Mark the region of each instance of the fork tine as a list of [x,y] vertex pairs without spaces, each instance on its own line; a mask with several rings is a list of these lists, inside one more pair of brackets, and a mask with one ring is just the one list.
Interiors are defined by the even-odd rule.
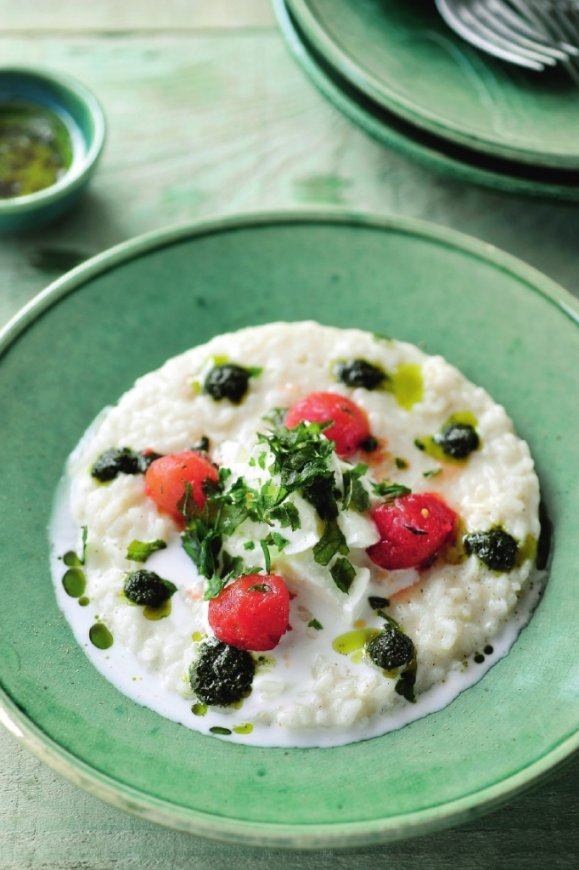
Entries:
[[513,10],[512,5],[516,6],[519,5],[511,0],[511,3],[500,0],[496,0],[490,5],[500,11],[501,16],[505,19],[514,27],[522,33],[532,38],[545,40],[545,33],[544,29],[533,26],[528,18],[521,15]]
[[437,7],[441,15],[448,25],[464,39],[484,51],[514,64],[538,71],[544,71],[544,63],[523,56],[513,51],[510,47],[506,48],[499,46],[494,38],[490,40],[481,36],[478,31],[474,31],[470,25],[462,20],[455,5],[447,0],[436,0]]
[[561,33],[554,30],[551,16],[544,7],[542,3],[538,4],[532,0],[510,0],[511,5],[515,6],[520,12],[524,16],[542,31],[546,37],[555,38],[562,49],[569,54],[573,55],[577,54],[577,47],[562,39]]
[[[577,33],[575,29],[571,24],[567,16],[567,13],[562,9],[556,9],[554,11],[556,19],[557,19],[560,25],[560,30],[564,38],[568,38],[571,40],[577,40]],[[579,50],[575,45],[575,53],[579,55]]]
[[[542,23],[546,30],[546,32],[551,34],[553,38],[557,40],[561,46],[567,49],[570,56],[563,64],[566,70],[575,83],[579,86],[579,60],[577,47],[566,42],[568,31],[562,26],[556,13],[557,9],[552,9],[550,14],[542,4],[532,0],[527,5],[529,15],[533,15]],[[520,0],[512,0],[512,2],[520,3]]]
[[513,43],[519,48],[527,49],[548,55],[557,60],[562,61],[567,59],[566,53],[562,50],[546,43],[545,37],[538,39],[530,39],[512,27],[502,19],[502,9],[500,3],[491,1],[486,7],[484,3],[477,2],[473,6],[473,11],[477,12],[485,21],[490,29],[494,29],[498,34]]
[[494,45],[518,55],[518,56],[544,65],[555,66],[557,61],[548,54],[542,53],[536,50],[531,50],[518,45],[514,46],[512,42],[502,37],[494,30],[485,23],[474,16],[470,10],[461,6],[461,12],[463,19],[468,26],[481,37]]

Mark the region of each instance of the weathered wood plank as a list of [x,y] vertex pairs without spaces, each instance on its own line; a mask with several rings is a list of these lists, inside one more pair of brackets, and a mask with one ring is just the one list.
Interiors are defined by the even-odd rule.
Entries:
[[[141,232],[174,223],[249,209],[328,204],[431,219],[481,237],[525,258],[564,284],[577,287],[576,210],[570,205],[535,202],[499,195],[439,178],[378,146],[330,107],[297,69],[274,31],[163,36],[96,39],[90,36],[19,38],[0,34],[2,62],[42,63],[77,76],[93,88],[103,102],[110,124],[110,141],[91,193],[73,214],[58,224],[21,237],[0,239],[0,324],[76,258],[89,255]],[[266,870],[277,863],[301,870],[337,870],[391,867],[401,870],[423,867],[433,870],[489,870],[493,868],[574,868],[579,847],[575,822],[578,763],[531,794],[467,827],[384,848],[343,853],[291,854],[233,848],[163,830],[115,811],[62,781],[0,732],[0,870],[135,868],[139,870],[194,867],[198,870]],[[32,22],[49,19],[45,6],[62,10],[64,1],[43,4],[22,0]],[[102,3],[116,14],[123,4]]]
[[92,2],[85,0],[51,0],[47,3],[36,0],[0,0],[0,20],[3,33],[35,31],[102,32],[125,31],[187,30],[209,28],[232,29],[250,27],[265,27],[273,25],[273,15],[270,0],[96,0]]
[[0,240],[0,321],[7,317],[57,273],[51,251],[67,248],[87,256],[136,234],[165,225],[239,210],[325,204],[425,217],[477,235],[524,258],[568,286],[577,285],[575,211],[572,205],[524,201],[440,178],[376,144],[323,100],[290,58],[276,32],[246,33],[242,35],[123,37],[107,40],[90,37],[17,39],[0,35],[3,62],[42,64],[76,75],[94,89],[104,106],[110,125],[109,144],[91,192],[75,213],[58,224],[18,239]]
[[539,789],[464,827],[382,847],[343,852],[293,853],[228,846],[160,828],[122,813],[71,786],[18,746],[12,738],[0,730],[0,759],[11,758],[0,793],[0,867],[4,870],[120,870],[131,868],[135,870],[270,870],[271,866],[296,870],[419,870],[534,870],[575,868],[579,845],[575,815],[579,761],[562,771]]

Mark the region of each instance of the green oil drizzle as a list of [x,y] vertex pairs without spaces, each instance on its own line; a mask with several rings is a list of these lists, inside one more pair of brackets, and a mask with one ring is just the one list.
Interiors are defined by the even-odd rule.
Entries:
[[345,633],[338,636],[333,640],[332,645],[333,649],[339,654],[346,655],[362,651],[367,641],[380,634],[380,630],[375,628],[360,628]]
[[53,112],[39,105],[15,102],[0,105],[0,198],[9,198],[30,195],[55,184],[71,165],[73,156],[72,139],[65,123]]
[[103,623],[94,623],[89,630],[89,638],[92,644],[99,649],[104,650],[110,648],[113,644],[113,635]]
[[66,571],[62,579],[62,584],[65,591],[68,595],[74,598],[80,598],[84,594],[86,587],[86,577],[84,571],[77,567],[73,567]]
[[191,708],[194,715],[199,716],[205,716],[208,711],[208,706],[202,703],[195,703]]
[[[440,445],[435,441],[433,436],[426,436],[416,440],[415,444],[420,450],[438,461],[459,464],[464,463],[466,458],[462,459],[452,457],[445,453]],[[469,411],[462,411],[451,415],[444,423],[441,428],[442,432],[447,426],[459,423],[469,425],[476,429],[478,421],[476,417]]]
[[227,728],[220,726],[214,726],[209,729],[210,732],[214,734],[225,735],[231,735],[231,730]]
[[87,606],[90,602],[89,598],[85,596],[83,596],[78,600],[78,604],[83,607]]
[[270,670],[274,666],[276,661],[275,657],[268,655],[260,655],[254,658],[256,667],[262,670]]
[[233,731],[238,734],[248,734],[252,733],[253,729],[253,724],[249,723],[247,723],[240,725],[233,727]]
[[519,547],[517,557],[517,564],[518,566],[522,565],[525,561],[530,560],[535,561],[537,555],[538,543],[536,538],[532,535],[528,534],[522,543]]
[[424,393],[424,385],[421,367],[417,364],[411,363],[402,363],[396,369],[390,379],[385,385],[385,389],[393,394],[398,404],[404,409],[409,410],[414,405],[422,400]]
[[143,609],[143,614],[145,618],[152,621],[156,621],[167,617],[171,612],[171,600],[167,599],[164,603],[157,607],[145,606]]
[[82,561],[75,551],[70,550],[63,555],[62,559],[65,565],[69,567],[77,567],[82,565]]
[[205,635],[201,632],[197,631],[192,634],[192,639],[194,642],[198,642],[202,641]]

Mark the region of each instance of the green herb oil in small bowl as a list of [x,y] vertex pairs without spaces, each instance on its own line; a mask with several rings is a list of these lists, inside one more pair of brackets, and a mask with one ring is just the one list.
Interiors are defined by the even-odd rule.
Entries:
[[73,143],[71,133],[63,118],[44,106],[26,102],[0,103],[0,198],[5,199],[29,195],[52,186],[58,182],[69,169],[73,161]]

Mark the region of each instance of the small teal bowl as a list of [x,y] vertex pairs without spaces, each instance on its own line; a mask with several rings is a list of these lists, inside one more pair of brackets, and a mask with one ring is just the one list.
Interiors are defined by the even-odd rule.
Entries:
[[0,199],[0,233],[21,231],[44,224],[58,217],[73,206],[86,187],[95,169],[104,147],[106,135],[106,123],[103,111],[95,96],[83,85],[73,78],[41,69],[21,67],[0,68],[0,105],[25,102],[38,105],[53,112],[63,120],[69,129],[73,143],[73,158],[72,165],[55,184],[32,194]]

